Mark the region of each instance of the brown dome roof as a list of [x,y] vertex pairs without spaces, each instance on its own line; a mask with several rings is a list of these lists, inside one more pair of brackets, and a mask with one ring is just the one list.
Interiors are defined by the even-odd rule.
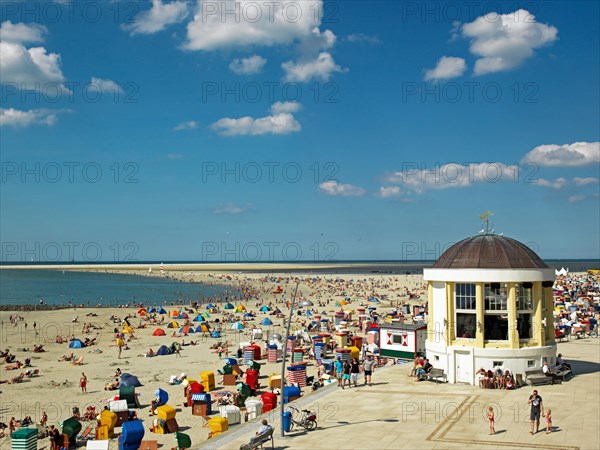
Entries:
[[475,268],[486,269],[545,269],[549,268],[537,254],[524,244],[508,237],[491,234],[484,234],[467,238],[455,244],[442,254],[438,260],[433,264],[432,268],[443,269],[471,269]]

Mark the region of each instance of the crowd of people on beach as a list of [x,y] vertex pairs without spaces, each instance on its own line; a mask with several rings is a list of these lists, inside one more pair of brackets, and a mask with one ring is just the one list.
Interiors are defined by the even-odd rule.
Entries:
[[[181,310],[190,316],[184,319],[171,319],[168,315],[153,313],[141,315],[130,312],[123,317],[113,315],[109,318],[119,357],[122,351],[134,346],[137,331],[132,333],[124,332],[124,326],[140,330],[178,320],[181,327],[194,325],[191,312],[211,302],[210,313],[220,317],[206,320],[212,331],[226,332],[234,322],[242,322],[240,335],[253,341],[252,329],[256,320],[269,316],[284,319],[275,326],[286,325],[283,309],[290,306],[297,276],[265,276],[258,279],[244,275],[212,275],[215,286],[226,280],[232,287],[200,303],[180,299],[162,304],[185,305]],[[308,276],[302,278],[302,287],[298,292],[298,300],[311,299],[316,305],[308,310],[314,315],[341,310],[339,303],[342,299],[348,304],[365,304],[374,297],[385,304],[395,316],[401,315],[400,302],[407,299],[418,300],[426,293],[426,286],[422,283],[410,288],[402,284],[402,276],[392,279],[374,276],[361,278]],[[560,293],[569,316],[557,315],[557,327],[566,323],[571,327],[586,320],[593,327],[597,308],[594,302],[579,299],[597,296],[600,289],[597,276],[571,276],[558,279],[554,290]],[[335,359],[331,368],[326,368],[323,363],[316,365],[317,375],[314,386],[334,378],[342,389],[373,385],[373,373],[379,365],[377,355],[365,353],[345,361],[340,358]],[[515,380],[511,371],[498,367],[488,370],[481,367],[476,374],[479,386],[488,389],[515,389]],[[241,348],[235,348],[231,341],[223,340],[215,341],[211,347],[218,361],[230,354],[242,358]],[[183,347],[198,345],[198,341],[182,339],[188,337],[187,333],[174,329],[170,337],[178,339],[170,345],[171,354],[179,355]],[[427,358],[419,356],[414,360],[412,375],[418,381],[425,380],[433,367]],[[4,367],[28,368],[31,361],[28,357],[23,364],[7,349],[0,353]],[[301,316],[292,318],[295,331],[315,331],[310,316],[304,311]],[[119,389],[122,373],[118,368],[113,377],[107,377],[103,390],[110,391]],[[529,400],[533,408],[539,408],[552,429],[550,409],[544,411],[536,390]],[[81,328],[82,335],[89,335],[104,329],[96,323],[86,321]],[[84,396],[88,391],[88,376],[81,371],[77,385]],[[72,352],[63,355],[59,360],[82,366],[84,357],[76,358]],[[11,431],[31,422],[31,417],[19,421],[13,418],[6,427]],[[96,409],[81,414],[75,410],[72,416],[85,420],[95,420]],[[246,308],[242,313],[225,309],[225,303],[245,304]],[[490,409],[487,416],[491,434],[495,434],[495,411]],[[70,337],[57,336],[53,343],[67,344],[76,339],[72,334]],[[22,316],[10,315],[10,322],[15,326],[21,323],[28,325]],[[95,346],[98,337],[86,336],[82,341],[85,346]],[[312,346],[308,343],[305,354],[310,360],[315,358]],[[150,348],[139,356],[154,357],[158,351]],[[333,339],[326,348],[328,353],[334,352],[337,344]],[[332,319],[324,328],[331,332],[335,330],[335,323]],[[532,432],[540,416],[532,413]],[[137,301],[130,304],[143,309],[145,303]],[[35,345],[33,352],[43,351],[43,344]],[[51,425],[47,430],[51,435],[59,430]],[[350,321],[349,326],[355,328],[359,323]],[[46,427],[47,416],[39,422]],[[260,311],[261,306],[268,306],[269,311]],[[37,332],[38,325],[34,321],[32,329]],[[374,321],[380,320],[375,314],[370,318]],[[560,359],[561,367],[569,364]],[[79,324],[79,315],[72,322]],[[239,380],[245,373],[239,372]]]
[[570,338],[571,336],[578,337],[593,336],[598,337],[598,315],[600,311],[599,301],[600,297],[600,275],[596,274],[587,273],[574,275],[570,274],[558,276],[553,286],[554,303],[555,335],[557,339]]

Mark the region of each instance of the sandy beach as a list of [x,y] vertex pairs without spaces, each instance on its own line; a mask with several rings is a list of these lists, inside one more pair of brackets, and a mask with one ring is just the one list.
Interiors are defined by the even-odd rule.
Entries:
[[[136,333],[119,360],[114,333],[115,327],[122,328],[111,320],[111,316],[122,318],[135,315],[139,308],[74,308],[51,311],[1,312],[2,330],[0,349],[9,349],[20,362],[31,356],[31,369],[39,369],[39,374],[19,384],[1,384],[3,404],[0,414],[0,421],[7,423],[12,416],[19,420],[29,415],[37,423],[45,410],[48,416],[48,424],[56,424],[71,416],[75,405],[83,414],[88,406],[95,406],[99,412],[119,391],[104,391],[105,384],[111,382],[117,369],[138,376],[143,386],[136,389],[142,408],[137,410],[146,431],[145,439],[156,440],[167,448],[175,445],[175,436],[155,434],[149,431],[153,418],[149,417],[148,408],[157,388],[166,390],[170,397],[169,404],[177,409],[177,420],[181,430],[190,435],[194,446],[207,440],[209,431],[201,417],[193,416],[190,409],[184,406],[183,386],[169,386],[168,381],[171,376],[186,373],[189,378],[198,380],[201,371],[214,371],[218,390],[222,385],[222,377],[216,373],[224,364],[211,346],[220,341],[228,341],[230,354],[235,353],[241,342],[251,341],[251,329],[255,327],[283,334],[283,318],[258,311],[260,306],[269,304],[280,309],[285,317],[289,313],[286,303],[292,296],[295,280],[279,264],[267,270],[281,270],[280,273],[238,273],[244,266],[237,266],[229,271],[222,270],[218,273],[170,267],[162,275],[158,269],[149,274],[146,268],[130,268],[119,273],[170,277],[188,282],[218,283],[245,289],[250,294],[248,299],[234,301],[256,315],[241,332],[230,329],[230,323],[222,323],[223,332],[221,340],[198,333],[182,337],[171,337],[173,330],[165,328],[170,318],[165,316],[165,324],[160,326],[167,332],[166,336],[152,336],[157,325],[147,324],[145,328],[137,328],[141,323],[139,316],[129,320]],[[376,305],[381,314],[404,303],[421,304],[426,303],[426,292],[421,277],[416,275],[381,275],[348,273],[299,275],[298,299],[309,299],[314,303],[313,311],[331,318],[341,308],[335,303],[347,298],[343,310],[354,310],[368,303],[369,297],[377,297],[381,302]],[[156,351],[158,346],[197,340],[197,344],[182,347],[181,356],[171,355],[149,358],[142,356],[151,348]],[[54,344],[57,336],[96,339],[96,345],[80,349],[68,349],[68,343]],[[267,390],[268,374],[280,373],[281,363],[271,364],[262,359],[260,375],[261,393]],[[294,316],[292,330],[303,328],[311,321],[306,316]],[[0,379],[8,381],[26,369],[8,371],[3,364]],[[83,366],[57,360],[72,353],[83,360]],[[88,393],[82,394],[78,383],[83,371],[88,379]],[[77,269],[114,272],[119,267],[84,267]],[[179,305],[176,298],[163,304],[169,313]],[[226,311],[211,315],[209,320],[215,328],[215,319],[224,320]],[[317,374],[313,360],[307,366],[307,376]],[[45,353],[31,353],[35,344],[44,344]],[[24,317],[15,326],[9,322],[14,313]],[[274,325],[266,327],[258,325],[268,315]],[[83,333],[84,323],[93,324],[88,334]],[[40,448],[49,444],[49,439],[39,441]],[[116,439],[111,439],[110,448],[117,449]],[[277,286],[282,286],[282,293],[273,294]],[[198,313],[207,310],[203,304],[198,306]],[[2,438],[3,448],[9,438]],[[310,389],[304,388],[305,395],[309,395]],[[89,422],[83,422],[84,430]]]

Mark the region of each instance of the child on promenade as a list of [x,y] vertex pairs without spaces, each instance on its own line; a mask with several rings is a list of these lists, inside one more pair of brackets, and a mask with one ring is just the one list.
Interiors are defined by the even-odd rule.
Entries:
[[495,420],[494,414],[493,407],[489,407],[487,416],[488,418],[490,435],[494,435],[496,433],[495,430],[494,422]]
[[552,432],[553,431],[552,422],[551,409],[547,409],[546,412],[545,416],[546,420],[546,434],[548,434]]

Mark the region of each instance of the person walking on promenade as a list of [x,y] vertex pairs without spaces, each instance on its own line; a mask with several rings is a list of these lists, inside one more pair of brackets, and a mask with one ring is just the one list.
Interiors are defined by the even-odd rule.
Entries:
[[528,402],[531,406],[530,417],[531,423],[531,427],[530,434],[534,434],[538,432],[539,428],[540,416],[544,414],[544,410],[542,397],[539,395],[537,390],[534,390],[531,396],[529,397]]
[[546,420],[546,434],[548,434],[552,432],[553,430],[552,422],[551,409],[547,409],[546,412],[545,416]]
[[354,387],[357,387],[358,378],[360,370],[360,366],[359,362],[357,358],[353,358],[350,364],[351,368],[350,372],[350,379],[351,385],[354,384]]
[[372,355],[368,355],[366,360],[363,362],[363,366],[365,377],[365,386],[367,383],[370,387],[372,384],[372,375],[374,371],[376,364],[374,360]]

